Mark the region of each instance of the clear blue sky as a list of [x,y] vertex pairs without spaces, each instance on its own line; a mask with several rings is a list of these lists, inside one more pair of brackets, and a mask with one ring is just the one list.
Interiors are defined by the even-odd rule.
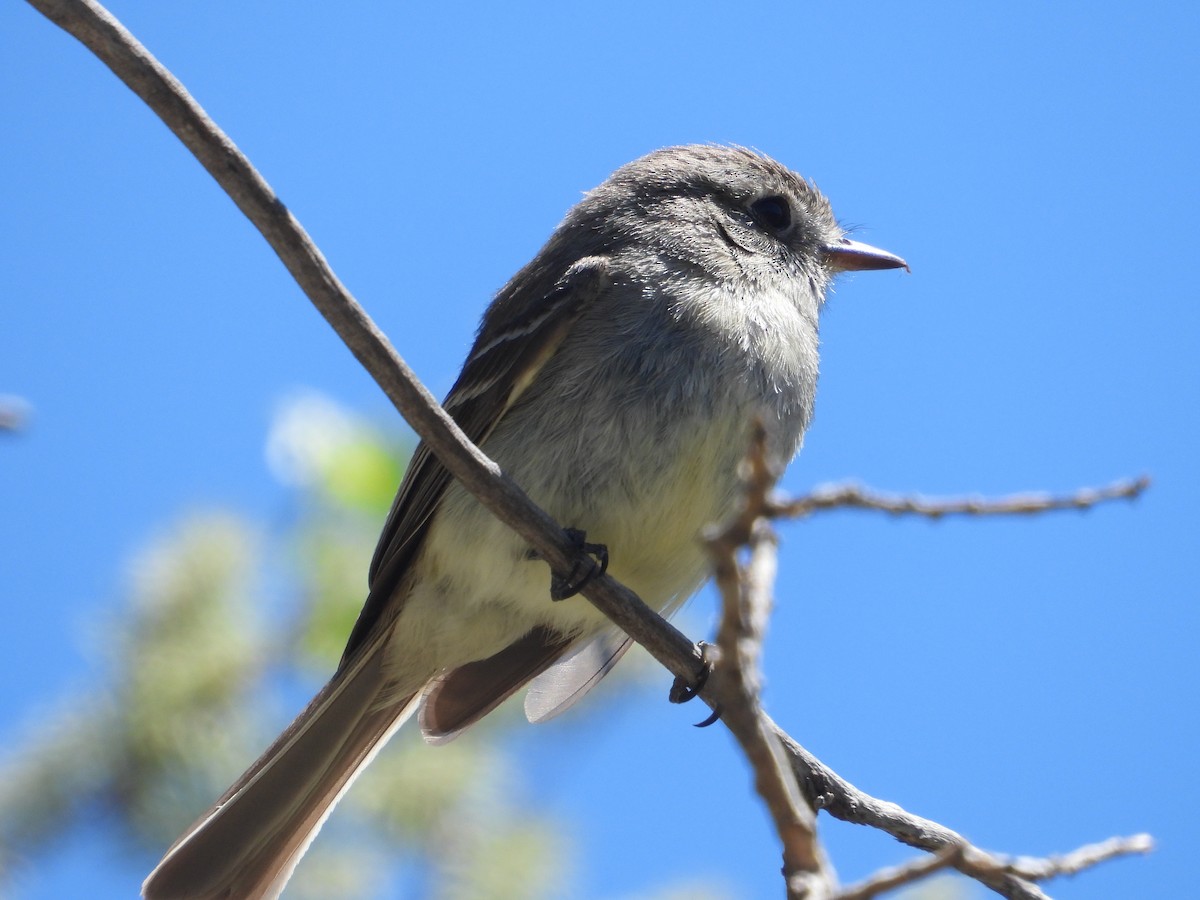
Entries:
[[[621,163],[668,143],[727,142],[756,146],[816,180],[859,236],[906,256],[913,270],[845,279],[827,309],[818,418],[785,483],[794,490],[851,476],[887,489],[936,493],[1065,490],[1147,472],[1156,484],[1140,503],[1029,521],[892,521],[847,513],[785,528],[778,608],[766,652],[769,710],[788,730],[862,788],[935,818],[998,850],[1043,855],[1118,833],[1154,832],[1159,852],[1052,886],[1055,897],[1180,896],[1194,892],[1197,737],[1200,316],[1197,282],[1198,6],[1184,3],[834,4],[635,3],[245,4],[120,0],[112,8],[247,152],[435,394],[449,388],[488,296],[537,249],[569,205]],[[163,126],[83,48],[20,2],[0,4],[0,391],[27,397],[36,411],[27,433],[0,440],[0,643],[0,742],[93,670],[82,635],[120,592],[123,560],[184,507],[223,504],[269,519],[287,499],[263,463],[262,442],[274,408],[293,389],[310,386],[369,416],[389,417],[388,404],[299,293],[260,238]],[[526,736],[540,801],[577,819],[588,862],[578,897],[612,897],[681,876],[719,878],[749,897],[778,896],[778,853],[726,734],[687,727],[700,711],[668,709],[658,692],[611,714],[611,730],[583,737],[553,723]],[[100,834],[86,833],[28,878],[25,897],[130,896],[151,860],[122,859]],[[825,826],[834,860],[848,880],[909,854],[889,840],[835,823]],[[701,638],[713,605],[704,593],[688,618]]]

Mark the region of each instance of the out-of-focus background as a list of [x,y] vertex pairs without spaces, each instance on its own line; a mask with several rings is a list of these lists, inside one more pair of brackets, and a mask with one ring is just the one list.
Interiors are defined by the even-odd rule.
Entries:
[[[845,512],[784,526],[778,605],[766,648],[767,708],[794,735],[854,783],[1005,853],[1050,854],[1115,834],[1152,831],[1159,850],[1048,886],[1055,898],[1188,895],[1197,829],[1197,473],[1200,305],[1197,289],[1197,7],[1186,4],[781,4],[683,3],[300,5],[122,1],[111,8],[247,152],[434,393],[449,389],[488,297],[533,254],[568,207],[618,165],[664,144],[717,141],[758,147],[814,179],[858,237],[905,255],[913,271],[844,278],[826,310],[818,418],[784,485],[794,492],[849,477],[889,490],[947,494],[1071,489],[1149,472],[1156,482],[1140,502],[1033,519],[927,522]],[[0,864],[4,897],[130,897],[167,842],[247,764],[329,673],[364,591],[366,561],[412,440],[402,423],[230,202],[150,112],[82,47],[21,2],[0,6],[0,395],[22,422],[0,437]],[[398,741],[331,824],[296,879],[296,897],[779,897],[778,849],[729,735],[690,727],[704,710],[667,706],[668,676],[643,660],[564,719],[533,729],[513,712],[446,749]],[[822,819],[831,858],[847,881],[912,855],[887,837]],[[710,634],[714,602],[706,589],[679,620],[696,639]]]

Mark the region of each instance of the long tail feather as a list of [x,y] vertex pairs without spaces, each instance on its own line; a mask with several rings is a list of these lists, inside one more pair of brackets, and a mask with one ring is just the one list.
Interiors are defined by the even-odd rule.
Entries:
[[178,840],[142,885],[145,900],[253,900],[277,897],[331,810],[365,766],[418,705],[419,690],[379,708],[378,700],[389,685],[383,671],[382,648],[378,645],[336,676],[212,809]]

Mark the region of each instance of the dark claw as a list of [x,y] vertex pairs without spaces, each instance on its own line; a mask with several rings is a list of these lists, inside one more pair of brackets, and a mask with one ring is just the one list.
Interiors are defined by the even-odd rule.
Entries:
[[706,663],[702,669],[694,684],[690,683],[680,677],[676,677],[669,692],[669,702],[679,704],[685,703],[695,698],[703,688],[711,671],[711,664]]
[[[669,696],[670,703],[685,703],[695,698],[704,687],[713,669],[713,664],[711,660],[705,659],[703,666],[694,683],[690,684],[678,676],[673,683]],[[693,725],[700,729],[710,726],[719,720],[721,715],[721,708],[717,704],[706,719]],[[707,655],[708,644],[701,642],[700,646],[703,655]]]
[[607,545],[586,542],[586,532],[578,529],[568,528],[565,533],[580,553],[590,557],[586,560],[582,557],[577,559],[569,577],[564,579],[552,574],[551,587],[551,598],[555,601],[561,601],[575,595],[590,581],[605,574],[609,561]]
[[[682,678],[676,678],[671,685],[671,691],[666,698],[673,703],[685,703],[695,698],[704,689],[704,685],[708,684],[708,676],[713,673],[713,661],[708,658],[709,643],[700,641],[700,655],[704,663],[695,681],[690,684]],[[722,710],[718,709],[707,719],[699,723],[696,728],[706,728],[720,718]]]

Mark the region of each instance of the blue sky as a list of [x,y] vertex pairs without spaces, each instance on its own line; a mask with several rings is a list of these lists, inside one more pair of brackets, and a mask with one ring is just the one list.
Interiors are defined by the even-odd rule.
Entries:
[[[1194,885],[1197,726],[1197,555],[1200,300],[1196,287],[1198,9],[1192,4],[891,4],[545,3],[481,5],[154,3],[130,0],[111,7],[239,143],[320,244],[337,271],[436,394],[449,389],[487,299],[538,247],[568,207],[621,163],[668,143],[723,142],[756,146],[815,180],[858,236],[906,256],[913,273],[867,273],[843,280],[825,313],[818,417],[785,483],[793,490],[852,477],[889,490],[940,493],[1066,490],[1148,472],[1156,484],[1139,503],[1032,520],[913,522],[844,513],[785,527],[777,610],[766,650],[769,710],[789,731],[862,788],[957,828],[989,849],[1043,855],[1123,832],[1152,831],[1161,843],[1152,858],[1118,863],[1052,887],[1054,897],[1182,895]],[[150,112],[81,47],[20,2],[0,6],[0,247],[0,391],[26,397],[35,413],[26,433],[0,441],[1,741],[92,671],[83,634],[121,591],[123,560],[183,508],[223,504],[269,520],[287,501],[262,458],[266,429],[281,399],[307,386],[381,421],[390,408],[230,202]],[[727,735],[688,728],[698,711],[668,709],[657,691],[611,713],[611,729],[582,738],[557,722],[523,735],[538,801],[576,818],[587,853],[579,897],[614,897],[683,876],[720,879],[746,897],[778,895],[778,852]],[[99,886],[128,897],[145,870],[89,832],[25,883],[31,900]],[[848,880],[908,854],[889,840],[833,823],[825,827],[833,859]],[[698,638],[709,628],[713,598],[702,593],[685,619]]]

